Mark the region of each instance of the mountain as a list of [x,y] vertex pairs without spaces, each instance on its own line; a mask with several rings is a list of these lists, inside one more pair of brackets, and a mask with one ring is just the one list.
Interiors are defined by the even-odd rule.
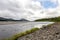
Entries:
[[29,20],[23,19],[19,20],[22,21],[27,21]]
[[0,21],[11,21],[15,19],[9,19],[1,17],[0,16]]
[[12,19],[8,19],[6,18],[0,17],[0,21],[29,21],[25,19],[16,20]]

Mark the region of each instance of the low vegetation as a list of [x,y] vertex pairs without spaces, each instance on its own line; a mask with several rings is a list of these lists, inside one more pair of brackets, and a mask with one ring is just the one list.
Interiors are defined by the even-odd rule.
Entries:
[[49,21],[56,22],[60,22],[60,17],[56,17],[55,18],[51,18],[39,19],[34,21]]
[[15,35],[9,39],[6,40],[17,40],[18,38],[23,36],[34,32],[40,29],[38,28],[33,28],[30,30],[26,30],[28,31],[22,32],[20,33]]

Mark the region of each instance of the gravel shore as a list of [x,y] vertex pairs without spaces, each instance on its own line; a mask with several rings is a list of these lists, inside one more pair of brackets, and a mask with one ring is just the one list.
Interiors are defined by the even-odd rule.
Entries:
[[30,34],[26,35],[22,37],[19,37],[18,40],[60,40],[60,22],[57,22],[53,24],[54,25],[44,27],[37,31]]

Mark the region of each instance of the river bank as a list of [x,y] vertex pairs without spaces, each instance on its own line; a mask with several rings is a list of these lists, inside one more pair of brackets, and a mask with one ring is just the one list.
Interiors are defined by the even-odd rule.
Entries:
[[19,38],[17,39],[20,40],[60,40],[60,22],[57,22],[49,26],[44,27],[37,31],[32,33]]

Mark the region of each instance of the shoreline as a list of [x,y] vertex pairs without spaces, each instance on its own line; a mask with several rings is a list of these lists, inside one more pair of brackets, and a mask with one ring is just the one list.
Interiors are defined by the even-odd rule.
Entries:
[[23,36],[17,39],[20,40],[60,40],[60,22],[57,22],[51,25],[46,26],[37,31],[27,35]]

